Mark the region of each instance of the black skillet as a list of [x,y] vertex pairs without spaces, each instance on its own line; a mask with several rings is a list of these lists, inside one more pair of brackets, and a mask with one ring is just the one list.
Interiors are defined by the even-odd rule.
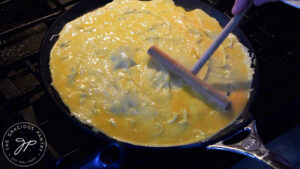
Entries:
[[[289,164],[269,150],[265,148],[256,131],[255,121],[253,120],[252,115],[248,110],[255,94],[257,83],[257,65],[255,65],[255,59],[253,55],[252,47],[246,36],[238,29],[234,29],[234,33],[240,40],[250,51],[252,59],[252,65],[255,69],[255,73],[253,79],[251,96],[247,105],[238,118],[215,135],[203,141],[191,144],[180,146],[170,147],[173,148],[181,148],[206,146],[209,149],[230,151],[252,157],[262,162],[267,166],[273,168],[291,168]],[[86,13],[102,6],[111,1],[108,0],[86,0],[75,6],[60,16],[52,25],[45,36],[40,51],[40,59],[41,73],[47,90],[65,114],[74,122],[86,131],[95,135],[103,139],[130,147],[143,147],[119,141],[109,137],[100,132],[96,132],[89,126],[83,123],[71,115],[70,111],[64,104],[56,91],[51,84],[52,80],[49,68],[49,58],[50,52],[58,37],[59,32],[61,31],[65,24]],[[186,9],[193,9],[198,8],[203,10],[211,16],[217,19],[223,27],[229,20],[229,18],[207,4],[202,2],[199,0],[175,0],[176,5],[182,6]],[[246,138],[236,143],[226,144],[226,140],[242,132],[246,132],[250,133]],[[161,147],[151,147],[154,148],[163,148]]]

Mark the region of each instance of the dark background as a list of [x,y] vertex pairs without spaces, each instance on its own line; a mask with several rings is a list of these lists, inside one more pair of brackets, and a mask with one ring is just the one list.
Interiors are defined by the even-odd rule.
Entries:
[[[49,27],[60,14],[81,0],[0,0],[0,133],[1,140],[5,131],[13,124],[19,121],[27,121],[37,124],[45,133],[48,143],[48,149],[42,161],[33,168],[66,168],[79,163],[90,157],[104,146],[106,142],[84,132],[64,116],[45,90],[41,80],[39,65],[39,50],[42,39]],[[259,68],[259,82],[257,94],[251,109],[257,122],[258,132],[264,142],[268,143],[300,124],[300,114],[299,110],[300,102],[300,50],[299,46],[300,32],[300,10],[279,2],[251,8],[241,22],[240,27],[249,39],[253,46],[256,54]],[[190,149],[156,151],[148,150],[127,149],[122,168],[229,168],[244,157],[227,152],[207,151],[203,148],[188,148]],[[203,0],[230,17],[230,11],[233,4],[233,0]],[[16,168],[5,159],[1,149],[0,156],[0,169]]]

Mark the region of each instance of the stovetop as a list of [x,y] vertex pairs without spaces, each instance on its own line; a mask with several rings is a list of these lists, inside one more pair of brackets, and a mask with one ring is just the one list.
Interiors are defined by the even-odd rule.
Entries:
[[[46,153],[43,159],[31,168],[75,168],[82,165],[86,161],[93,158],[100,151],[105,150],[109,143],[87,133],[70,121],[60,110],[46,91],[42,83],[39,66],[39,50],[42,39],[49,27],[58,16],[81,0],[0,0],[0,111],[0,138],[9,127],[17,122],[27,121],[38,125],[45,134],[48,144]],[[239,26],[247,36],[252,44],[256,53],[259,70],[259,83],[255,100],[250,110],[257,121],[257,128],[262,140],[267,143],[280,136],[287,131],[300,124],[300,88],[300,50],[299,46],[300,32],[300,11],[282,3],[278,2],[250,9]],[[125,148],[123,154],[121,168],[228,168],[244,158],[240,155],[226,152],[208,151],[201,147],[195,148],[156,150],[151,149]],[[204,0],[226,15],[231,16],[230,11],[234,0]],[[6,160],[1,150],[0,155],[0,168],[17,168]],[[109,164],[113,162],[117,152],[106,152],[102,158]]]

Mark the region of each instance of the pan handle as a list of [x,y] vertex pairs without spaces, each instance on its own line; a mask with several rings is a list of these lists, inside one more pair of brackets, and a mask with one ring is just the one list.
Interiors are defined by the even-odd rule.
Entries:
[[[238,134],[242,132],[250,132],[250,133],[247,137],[236,143],[230,144],[226,144],[226,139],[225,141],[221,141],[207,147],[207,149],[212,150],[219,150],[228,151],[248,156],[252,158],[254,158],[258,160],[267,166],[267,167],[277,169],[292,169],[293,167],[284,159],[265,147],[263,143],[257,133],[255,120],[254,122],[253,120],[248,126],[244,127],[241,131],[236,134]],[[229,138],[229,139],[233,137],[233,136]]]

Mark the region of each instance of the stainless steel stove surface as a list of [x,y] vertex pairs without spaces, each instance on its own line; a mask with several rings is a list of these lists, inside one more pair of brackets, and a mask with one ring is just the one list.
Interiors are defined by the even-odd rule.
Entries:
[[[237,168],[242,168],[253,163],[241,161],[243,156],[227,152],[208,151],[203,148],[169,149],[157,150],[149,149],[123,148],[107,142],[87,133],[68,119],[54,102],[44,88],[41,78],[39,64],[39,50],[42,39],[49,27],[58,16],[81,0],[0,0],[0,115],[0,135],[1,139],[8,128],[17,122],[26,121],[33,123],[40,127],[45,134],[48,144],[46,152],[42,160],[30,168],[88,168],[100,160],[105,162],[97,168],[123,168],[127,169],[154,168],[173,168],[177,169],[186,168],[229,168],[233,166]],[[257,128],[263,142],[267,143],[276,148],[284,147],[286,141],[297,155],[293,156],[289,155],[291,151],[281,148],[280,153],[299,166],[300,142],[299,128],[300,122],[300,80],[300,48],[299,44],[300,34],[300,10],[279,2],[249,9],[240,26],[251,42],[256,52],[260,78],[257,95],[251,108],[257,123]],[[234,0],[203,0],[230,17],[230,11]],[[19,168],[8,161],[1,150],[0,155],[0,169]],[[294,144],[292,147],[291,139]]]

